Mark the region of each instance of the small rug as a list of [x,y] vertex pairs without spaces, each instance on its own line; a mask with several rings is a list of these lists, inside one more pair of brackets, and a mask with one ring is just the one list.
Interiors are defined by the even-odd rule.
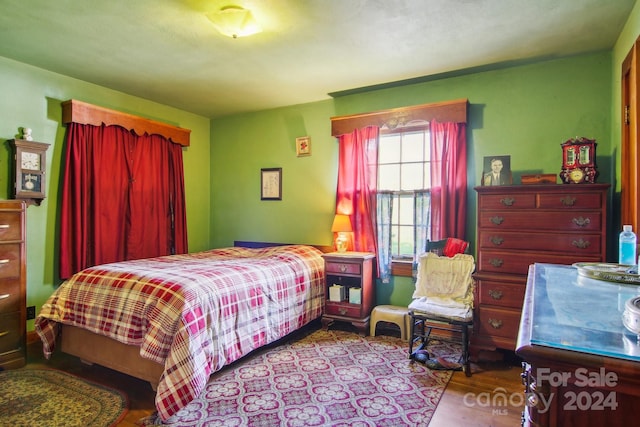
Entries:
[[[427,426],[452,375],[451,371],[430,370],[423,364],[410,361],[408,357],[408,343],[397,338],[385,336],[363,337],[351,332],[336,330],[318,330],[300,339],[258,352],[212,375],[202,395],[164,423],[156,416],[146,417],[138,422],[144,426],[166,425],[180,427],[201,426]],[[429,347],[432,354],[454,360],[460,356],[460,347],[446,342]]]
[[28,427],[87,426],[95,427],[116,425],[126,414],[128,406],[127,397],[120,392],[60,371],[48,369],[19,369],[0,372],[0,425]]

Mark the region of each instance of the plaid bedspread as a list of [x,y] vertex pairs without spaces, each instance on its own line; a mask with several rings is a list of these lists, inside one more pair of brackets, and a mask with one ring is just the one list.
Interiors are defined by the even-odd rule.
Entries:
[[197,253],[115,263],[92,267],[76,274],[60,286],[43,306],[35,323],[35,328],[42,340],[45,354],[48,358],[54,350],[59,324],[74,325],[128,344],[140,346],[140,355],[164,365],[164,371],[158,386],[155,404],[160,417],[165,420],[189,403],[204,389],[210,374],[256,349],[288,334],[321,315],[324,295],[324,263],[319,250],[309,246],[292,245],[259,249],[250,249],[237,247],[211,250]]

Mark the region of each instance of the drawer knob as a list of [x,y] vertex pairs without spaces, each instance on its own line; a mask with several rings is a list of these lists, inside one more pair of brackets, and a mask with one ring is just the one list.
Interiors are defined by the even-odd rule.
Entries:
[[513,206],[515,202],[515,199],[511,197],[505,197],[500,200],[501,203],[506,206]]
[[4,294],[0,295],[0,300],[6,299],[10,297],[10,294]]
[[495,300],[500,300],[503,296],[503,292],[499,290],[495,290],[491,289],[488,293],[489,293],[490,297]]
[[340,314],[344,316],[345,314],[346,316],[347,310],[343,308],[342,308],[341,308],[338,310]]
[[590,223],[590,218],[587,218],[579,217],[577,218],[573,218],[573,220],[572,220],[574,224],[580,227],[585,227],[589,225]]
[[3,331],[1,332],[0,333],[0,338],[1,338],[9,334],[11,332],[7,331]]
[[502,259],[492,258],[494,259],[490,259],[489,262],[492,266],[498,268],[502,266],[504,261]]
[[498,319],[489,318],[488,321],[489,325],[493,328],[495,329],[499,329],[501,328],[503,324],[502,320]]
[[348,270],[348,266],[344,264],[342,264],[339,266],[339,270],[344,273],[345,272]]
[[0,224],[0,229],[6,229],[10,228],[10,225],[8,224]]
[[505,240],[501,237],[497,236],[491,236],[490,241],[492,243],[497,246],[500,246],[504,241]]
[[0,259],[0,264],[6,264],[10,262],[10,260],[8,259]]
[[590,246],[590,242],[588,241],[586,241],[581,238],[578,240],[574,240],[572,243],[572,245],[580,249],[585,249],[589,247]]
[[567,196],[560,199],[562,205],[565,206],[573,206],[575,203],[576,199],[575,197]]
[[503,217],[495,216],[493,217],[491,217],[490,220],[493,224],[498,225],[502,224],[504,222],[504,218]]

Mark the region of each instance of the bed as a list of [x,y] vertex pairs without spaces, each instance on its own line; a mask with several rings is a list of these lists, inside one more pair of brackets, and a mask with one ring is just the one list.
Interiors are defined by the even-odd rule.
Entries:
[[280,339],[322,315],[324,296],[324,263],[321,249],[305,245],[284,245],[257,248],[235,247],[216,249],[196,253],[114,263],[91,267],[76,274],[61,285],[44,304],[35,322],[35,328],[42,341],[45,356],[49,357],[55,349],[77,356],[86,362],[99,364],[150,382],[156,391],[155,406],[161,419],[165,421],[199,395],[206,385],[210,374],[256,349]]

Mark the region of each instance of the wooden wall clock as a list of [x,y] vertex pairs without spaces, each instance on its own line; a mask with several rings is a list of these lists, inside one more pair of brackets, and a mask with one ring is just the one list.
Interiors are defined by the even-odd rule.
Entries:
[[19,139],[9,140],[14,149],[14,165],[13,169],[14,189],[14,198],[24,200],[29,204],[33,204],[40,205],[41,201],[46,197],[45,185],[46,161],[46,152],[50,144],[43,143]]
[[575,183],[594,183],[598,174],[595,162],[595,151],[596,141],[582,137],[577,137],[568,140],[561,144],[563,155],[562,168],[560,175],[563,182],[568,184]]

